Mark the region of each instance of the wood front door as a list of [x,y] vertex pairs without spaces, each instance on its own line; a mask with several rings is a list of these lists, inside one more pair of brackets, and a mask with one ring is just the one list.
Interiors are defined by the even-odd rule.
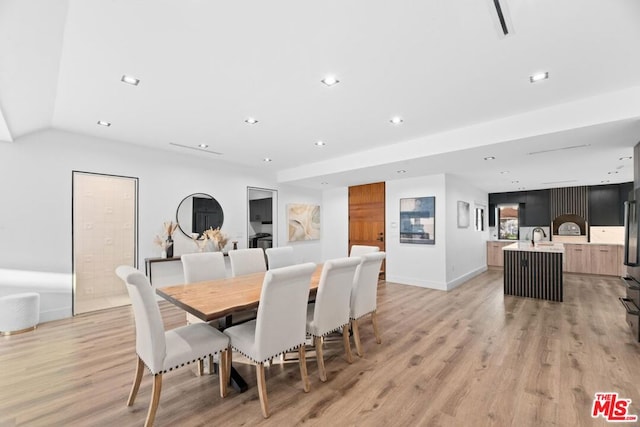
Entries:
[[[378,246],[381,251],[385,251],[385,182],[376,183],[349,187],[349,252],[352,245],[359,245]],[[382,269],[382,276],[384,278],[385,265],[383,262]]]

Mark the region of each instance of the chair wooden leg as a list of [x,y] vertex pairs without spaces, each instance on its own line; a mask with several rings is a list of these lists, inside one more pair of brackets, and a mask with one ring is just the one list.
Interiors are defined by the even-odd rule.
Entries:
[[131,406],[134,402],[137,395],[145,367],[142,359],[138,356],[137,362],[136,371],[133,385],[127,402],[127,406]]
[[361,345],[359,334],[358,325],[357,319],[352,319],[351,321],[351,325],[353,333],[354,341],[356,345],[356,353],[361,357],[363,356]]
[[150,427],[153,425],[156,413],[159,403],[162,385],[162,374],[158,374],[154,376],[151,400],[147,416],[144,427]]
[[232,364],[232,359],[233,351],[231,346],[228,346],[227,350],[226,365],[226,370],[227,378],[226,380],[227,384],[230,384],[230,380]]
[[229,350],[227,349],[219,354],[218,375],[219,376],[220,392],[221,397],[223,398],[227,396],[227,387],[228,381],[227,366],[227,360],[226,360],[229,356]]
[[375,310],[371,314],[371,318],[373,326],[374,333],[376,340],[377,344],[381,344],[381,340],[379,332],[377,318],[377,314]]
[[322,382],[326,382],[327,378],[326,375],[326,371],[323,358],[323,342],[322,337],[316,336],[314,338],[314,345],[316,353],[316,357],[318,368],[319,377]]
[[349,327],[345,326],[344,328],[343,326],[343,340],[347,362],[351,364],[353,362],[353,358],[351,350],[349,332]]
[[204,372],[204,366],[202,358],[197,361],[197,375],[199,376],[203,376]]
[[299,355],[299,361],[301,376],[303,383],[303,388],[304,392],[309,392],[310,388],[310,384],[307,371],[306,360],[306,352],[304,344],[300,346],[298,351]]
[[264,364],[260,363],[256,365],[256,371],[258,387],[259,397],[261,405],[262,413],[264,418],[269,418],[269,412],[267,395],[266,386]]

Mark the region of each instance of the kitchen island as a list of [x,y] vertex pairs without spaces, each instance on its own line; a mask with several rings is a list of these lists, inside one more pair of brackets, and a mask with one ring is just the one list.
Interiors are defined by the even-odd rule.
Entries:
[[503,248],[504,260],[504,294],[562,302],[563,298],[563,263],[564,245],[560,243],[540,242],[533,244],[529,242],[516,242]]

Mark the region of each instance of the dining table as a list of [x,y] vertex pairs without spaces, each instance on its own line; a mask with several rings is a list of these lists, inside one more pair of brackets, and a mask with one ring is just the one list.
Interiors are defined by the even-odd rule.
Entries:
[[[156,293],[169,302],[200,319],[206,322],[220,319],[219,325],[220,330],[233,325],[233,314],[239,312],[257,308],[259,304],[262,288],[266,272],[260,272],[251,274],[187,284],[183,284],[157,288]],[[231,373],[231,385],[240,392],[247,391],[247,384],[239,373],[232,366]],[[310,297],[316,294],[319,283],[323,265],[319,264],[311,277],[310,284]]]

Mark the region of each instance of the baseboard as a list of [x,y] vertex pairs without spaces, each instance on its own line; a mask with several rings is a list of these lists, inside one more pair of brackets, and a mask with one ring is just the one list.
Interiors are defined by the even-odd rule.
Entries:
[[451,290],[455,288],[465,282],[487,271],[487,266],[485,265],[469,272],[451,281],[446,283],[446,290]]

